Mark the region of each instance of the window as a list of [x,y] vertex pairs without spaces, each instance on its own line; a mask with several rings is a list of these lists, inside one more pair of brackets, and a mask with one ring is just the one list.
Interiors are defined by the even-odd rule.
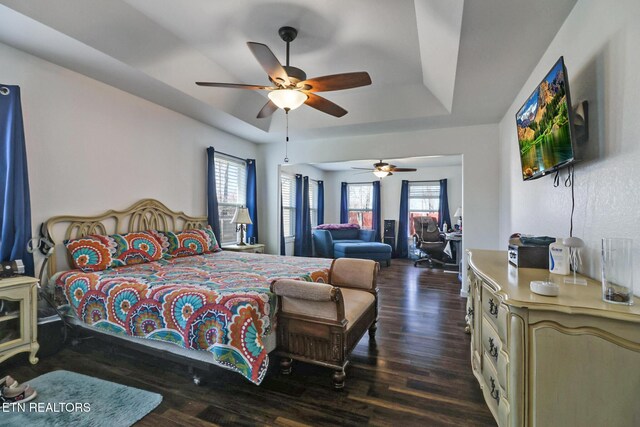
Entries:
[[372,229],[372,219],[373,214],[372,210],[373,188],[373,184],[348,184],[348,223],[358,223],[362,229]]
[[219,209],[221,240],[220,244],[232,244],[237,242],[237,238],[236,225],[230,222],[234,214],[237,207],[245,206],[246,202],[246,166],[245,162],[221,155],[217,154],[215,158],[216,188]]
[[282,203],[283,209],[282,208],[283,219],[284,237],[290,239],[295,236],[295,215],[296,207],[295,180],[293,176],[281,174],[280,180],[281,184]]
[[414,217],[431,216],[437,221],[439,220],[439,210],[440,188],[439,182],[434,181],[428,182],[409,182],[409,236],[412,236],[415,232],[413,220]]
[[318,181],[309,179],[309,201],[310,213],[311,227],[316,227],[318,224],[318,211],[317,207],[318,199],[317,201],[318,193]]

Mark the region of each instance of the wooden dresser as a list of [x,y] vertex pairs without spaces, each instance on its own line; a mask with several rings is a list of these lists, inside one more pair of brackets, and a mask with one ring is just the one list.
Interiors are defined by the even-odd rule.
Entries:
[[[588,278],[588,286],[564,284],[564,277],[539,269],[519,269],[507,263],[507,251],[468,250],[467,291],[467,329],[471,336],[471,361],[472,369],[481,386],[486,401],[499,426],[640,426],[640,301],[634,306],[620,306],[602,302],[600,283]],[[547,297],[531,293],[529,286],[531,280],[550,280],[560,284],[560,296]]]

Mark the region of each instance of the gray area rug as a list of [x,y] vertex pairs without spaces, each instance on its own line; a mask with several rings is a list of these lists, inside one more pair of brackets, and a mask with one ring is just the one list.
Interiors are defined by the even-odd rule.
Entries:
[[48,373],[26,382],[37,391],[38,395],[33,401],[19,405],[15,405],[10,409],[0,407],[0,425],[7,426],[32,427],[71,426],[112,427],[131,426],[158,406],[162,400],[162,395],[71,372],[60,370]]

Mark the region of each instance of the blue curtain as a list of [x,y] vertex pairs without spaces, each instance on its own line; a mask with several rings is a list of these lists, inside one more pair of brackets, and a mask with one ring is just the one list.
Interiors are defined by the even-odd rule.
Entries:
[[294,256],[312,256],[311,225],[310,217],[309,194],[309,181],[308,177],[300,175],[296,175],[296,218],[295,231]]
[[27,251],[27,243],[32,239],[31,226],[30,193],[29,188],[26,149],[20,95],[20,88],[16,86],[5,86],[0,84],[0,141],[1,147],[0,170],[0,201],[2,205],[0,211],[0,257],[2,261],[10,261],[21,259],[25,267],[25,273],[30,276],[34,276],[34,264],[33,255]]
[[257,244],[258,240],[258,224],[257,201],[256,167],[256,163],[255,159],[247,159],[246,162],[246,205],[248,209],[250,218],[252,220],[252,224],[248,225],[246,235],[248,240],[254,237]]
[[284,211],[283,204],[282,194],[281,192],[280,203],[280,255],[286,255],[286,246],[284,228],[284,220],[283,215]]
[[373,181],[373,188],[372,211],[372,221],[373,227],[375,231],[375,241],[380,243],[381,239],[381,226],[380,228],[381,220],[381,206],[380,181]]
[[217,194],[216,189],[215,158],[215,151],[213,147],[207,147],[208,167],[207,192],[207,200],[208,222],[211,227],[218,242],[220,242],[220,225]]
[[450,226],[451,226],[449,207],[448,201],[447,188],[447,179],[440,179],[440,187],[439,210],[439,228],[445,232],[449,230],[443,230],[443,226],[445,222]]
[[408,258],[408,241],[409,223],[408,225],[409,217],[409,199],[408,195],[409,191],[409,181],[403,179],[401,186],[400,202],[398,228],[398,235],[396,249],[398,258]]
[[341,186],[341,193],[340,216],[340,223],[344,224],[348,223],[348,183],[342,181]]
[[318,222],[317,220],[318,225],[323,224],[324,224],[324,185],[323,181],[318,181],[318,185],[317,208],[317,216]]

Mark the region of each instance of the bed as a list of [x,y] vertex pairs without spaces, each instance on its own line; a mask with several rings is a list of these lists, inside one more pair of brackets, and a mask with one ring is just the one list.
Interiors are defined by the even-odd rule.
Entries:
[[[220,251],[111,268],[100,271],[83,271],[70,268],[71,260],[54,255],[49,259],[48,273],[57,298],[67,304],[74,324],[93,332],[118,338],[157,350],[159,355],[167,352],[233,370],[257,385],[261,383],[269,365],[268,353],[275,348],[276,299],[269,289],[270,283],[279,278],[290,278],[314,282],[327,282],[332,260]],[[178,231],[203,228],[207,223],[206,217],[194,217],[171,210],[156,200],[145,199],[122,211],[110,211],[94,217],[62,216],[51,218],[43,224],[43,234],[56,245],[57,255],[67,251],[58,243],[91,235],[105,235],[149,230]]]

